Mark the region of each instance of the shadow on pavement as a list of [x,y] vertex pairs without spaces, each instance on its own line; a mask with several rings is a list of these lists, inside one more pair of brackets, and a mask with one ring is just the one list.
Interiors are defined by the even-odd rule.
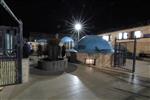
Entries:
[[64,71],[54,72],[47,71],[39,69],[35,67],[33,68],[34,67],[30,68],[30,74],[32,74],[44,76],[49,75],[61,75],[65,72]]
[[72,63],[68,63],[68,68],[66,69],[65,70],[66,73],[70,73],[76,71],[77,70],[77,66],[76,65]]
[[72,63],[68,63],[68,67],[63,71],[56,72],[52,72],[44,70],[42,70],[36,67],[38,66],[34,65],[33,67],[33,64],[31,68],[30,66],[30,74],[41,75],[43,76],[46,75],[44,76],[49,75],[62,75],[64,72],[69,73],[73,72],[77,70],[77,66],[76,65]]

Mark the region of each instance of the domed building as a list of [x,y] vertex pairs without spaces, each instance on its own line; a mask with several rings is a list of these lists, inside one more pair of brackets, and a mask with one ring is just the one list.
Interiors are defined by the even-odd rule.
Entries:
[[63,45],[67,48],[65,49],[70,49],[74,48],[74,40],[70,37],[66,36],[62,38],[60,42],[60,46]]

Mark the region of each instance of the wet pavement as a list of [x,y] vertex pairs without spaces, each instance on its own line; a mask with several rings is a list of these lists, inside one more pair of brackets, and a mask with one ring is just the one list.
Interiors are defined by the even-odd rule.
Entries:
[[103,70],[99,70],[94,68],[83,65],[78,64],[74,65],[75,64],[69,64],[69,68],[67,69],[65,73],[50,74],[50,73],[33,68],[31,68],[30,73],[30,81],[27,83],[19,85],[6,87],[0,93],[0,100],[150,100],[150,79],[143,78],[129,75],[116,72]]

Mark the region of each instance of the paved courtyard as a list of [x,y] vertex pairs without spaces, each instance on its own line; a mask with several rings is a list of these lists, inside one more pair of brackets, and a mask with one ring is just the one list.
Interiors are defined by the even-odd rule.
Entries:
[[61,73],[54,75],[52,75],[44,71],[39,70],[31,67],[30,74],[30,81],[27,83],[19,85],[7,87],[5,87],[3,91],[0,92],[0,100],[150,100],[150,80],[148,79],[140,78],[135,76],[134,79],[129,75],[125,74],[118,73],[111,71],[92,69],[94,68],[83,65],[79,65],[69,64],[69,69],[67,69],[65,73]]

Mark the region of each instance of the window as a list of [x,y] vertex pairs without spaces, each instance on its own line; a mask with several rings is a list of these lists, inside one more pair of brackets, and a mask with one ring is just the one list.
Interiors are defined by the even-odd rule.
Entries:
[[5,49],[8,51],[10,51],[10,49],[13,49],[13,35],[14,34],[10,33],[10,31],[7,31],[7,33],[5,33]]
[[128,33],[126,32],[121,32],[120,34],[119,32],[118,39],[128,39]]
[[135,31],[134,33],[134,37],[137,38],[141,38],[142,36],[142,32],[140,31]]
[[128,34],[129,33],[125,32],[123,34],[123,39],[128,39]]
[[118,38],[118,39],[122,39],[123,33],[119,33]]
[[130,34],[129,38],[132,39],[134,38],[134,31],[131,31]]

